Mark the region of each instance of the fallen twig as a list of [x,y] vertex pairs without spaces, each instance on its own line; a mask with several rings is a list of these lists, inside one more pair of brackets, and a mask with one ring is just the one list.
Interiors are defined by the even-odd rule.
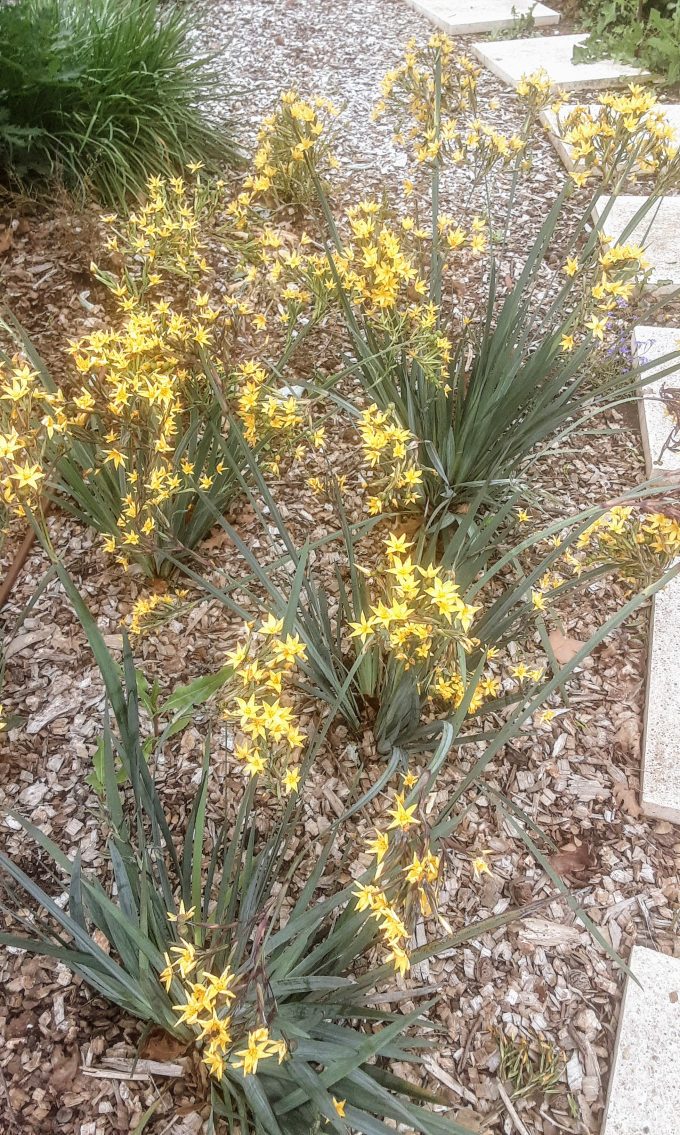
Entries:
[[517,1132],[521,1135],[529,1135],[529,1132],[521,1120],[510,1098],[499,1079],[497,1083],[500,1096],[506,1108],[508,1114]]

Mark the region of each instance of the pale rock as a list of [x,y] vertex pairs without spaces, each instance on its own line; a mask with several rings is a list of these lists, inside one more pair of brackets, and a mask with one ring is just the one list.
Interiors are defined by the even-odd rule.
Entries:
[[[664,357],[680,351],[680,327],[660,327],[643,325],[634,327],[633,338],[633,350],[638,364],[655,362],[659,359],[659,365],[643,372],[642,376],[644,383],[641,387],[641,398],[639,403],[641,432],[645,457],[647,477],[651,477],[661,473],[676,474],[680,472],[680,453],[666,448],[674,422],[667,412],[660,395],[663,387],[680,387],[680,356],[676,360],[665,363],[661,361]],[[659,374],[652,382],[647,381],[651,376]]]
[[42,801],[48,791],[48,785],[44,782],[35,782],[26,788],[20,793],[19,798],[20,803],[25,806],[31,808],[37,807]]
[[643,747],[643,766],[641,807],[645,814],[657,819],[680,823],[680,762],[678,758],[678,739],[680,735],[680,576],[676,576],[665,588],[655,594],[653,601],[649,654]]
[[531,0],[408,0],[411,6],[448,34],[456,35],[479,34],[513,27],[517,22],[517,18],[531,12],[535,28],[558,24],[560,14],[542,3],[535,3]]
[[609,59],[577,63],[573,62],[573,48],[585,41],[587,35],[565,35],[548,37],[479,42],[472,45],[473,51],[484,66],[504,82],[515,87],[523,77],[544,69],[554,87],[569,90],[584,87],[605,87],[628,83],[647,74],[638,68]]
[[627,978],[619,1026],[602,1135],[677,1135],[680,1130],[680,987],[680,960],[641,946],[634,946],[629,964],[636,981]]

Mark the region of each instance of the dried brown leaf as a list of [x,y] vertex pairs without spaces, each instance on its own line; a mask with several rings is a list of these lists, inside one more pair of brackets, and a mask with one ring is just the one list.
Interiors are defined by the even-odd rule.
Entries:
[[79,1048],[75,1046],[67,1054],[63,1049],[55,1048],[51,1066],[50,1081],[50,1086],[55,1093],[63,1092],[72,1085],[79,1068],[80,1060]]
[[638,818],[641,814],[641,808],[638,802],[637,792],[626,784],[616,781],[613,785],[613,794],[622,811],[634,818]]
[[146,1059],[161,1062],[172,1062],[186,1051],[187,1045],[181,1042],[170,1034],[161,1029],[152,1029],[141,1051],[141,1056]]
[[583,641],[566,636],[556,628],[549,632],[549,641],[557,661],[560,665],[564,665],[570,661],[579,651],[584,645]]
[[582,876],[589,873],[596,864],[596,857],[591,845],[584,842],[580,844],[569,843],[549,858],[549,862],[557,874],[566,878]]

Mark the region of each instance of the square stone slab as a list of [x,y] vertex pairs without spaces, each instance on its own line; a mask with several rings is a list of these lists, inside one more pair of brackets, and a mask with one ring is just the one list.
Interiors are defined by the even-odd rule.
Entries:
[[[661,293],[673,291],[680,286],[680,196],[670,196],[661,199],[659,204],[651,209],[626,238],[626,242],[631,242],[643,245],[648,260],[653,270],[649,285],[653,291]],[[617,242],[627,226],[633,219],[645,200],[644,196],[632,195],[619,195],[604,224],[604,232]],[[597,215],[602,213],[611,198],[603,196],[593,212]]]
[[[650,632],[644,734],[643,739],[642,810],[648,816],[680,824],[680,576],[676,576],[666,587],[654,595]],[[680,1110],[676,1115],[678,1123],[672,1134],[680,1133]],[[676,1098],[680,1108],[680,1092]],[[655,1128],[653,1135],[661,1135]]]
[[641,946],[634,946],[629,967],[641,985],[627,977],[602,1135],[680,1135],[680,960]]
[[533,9],[533,20],[536,27],[555,25],[560,21],[560,14],[542,3],[535,3],[531,0],[502,0],[407,0],[411,6],[429,18],[431,22],[449,34],[462,35],[489,32],[513,27],[517,22],[515,15],[520,16],[527,13]]
[[[680,389],[680,357],[674,364],[664,364],[645,373],[645,379],[659,369],[666,375],[641,387],[640,420],[647,475],[649,477],[664,473],[680,475],[680,453],[664,448],[674,423],[659,396],[662,386]],[[672,353],[680,351],[680,327],[672,328],[649,326],[636,326],[633,335],[633,350],[638,363],[645,361],[650,363]],[[671,365],[675,367],[673,373],[667,373]]]
[[[566,168],[569,172],[576,167],[571,155],[573,149],[560,136],[558,128],[558,116],[550,107],[540,113],[540,119],[549,132],[551,142]],[[680,104],[659,104],[658,109],[662,111],[675,133],[675,144],[680,145]],[[578,104],[570,103],[563,106],[558,115],[563,123],[571,112]],[[599,105],[587,104],[590,112],[594,115],[599,111]]]
[[646,73],[635,67],[609,59],[577,64],[572,61],[573,47],[585,41],[587,35],[565,35],[500,41],[479,42],[472,45],[473,51],[482,63],[498,77],[510,85],[516,86],[523,76],[533,73],[542,68],[546,71],[555,87],[568,90],[586,87],[605,87],[624,84],[639,78]]

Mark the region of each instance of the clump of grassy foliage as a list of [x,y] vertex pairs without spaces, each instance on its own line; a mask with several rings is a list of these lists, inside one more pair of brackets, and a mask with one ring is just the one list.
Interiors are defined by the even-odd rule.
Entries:
[[173,5],[160,10],[155,0],[19,0],[0,9],[0,166],[19,181],[59,178],[74,192],[94,191],[103,202],[120,204],[128,195],[141,193],[150,173],[170,174],[196,159],[211,164],[237,156],[228,130],[215,128],[202,108],[217,80],[216,73],[207,59],[194,57],[189,39],[190,15]]
[[596,58],[609,53],[626,61],[638,63],[664,78],[670,84],[680,81],[680,4],[675,0],[657,0],[648,4],[640,0],[609,0],[605,3],[595,0],[588,0],[583,9],[586,25],[591,33],[586,43],[575,50],[581,57]]

